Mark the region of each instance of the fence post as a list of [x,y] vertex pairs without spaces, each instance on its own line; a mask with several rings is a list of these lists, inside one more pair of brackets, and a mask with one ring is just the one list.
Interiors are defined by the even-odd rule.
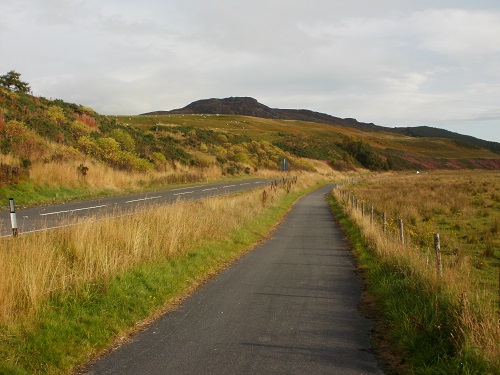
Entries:
[[14,199],[12,198],[9,199],[10,213],[11,223],[13,236],[16,237],[18,236],[18,230],[16,214],[15,210]]
[[362,214],[363,219],[365,215],[365,203],[363,200],[361,206]]
[[405,244],[404,233],[403,220],[401,219],[399,219],[400,238],[401,242],[404,247]]
[[383,214],[383,231],[385,235],[387,228],[387,216],[385,211]]
[[439,233],[434,233],[434,241],[436,256],[436,260],[438,275],[440,277],[442,277],[442,271],[443,273],[442,266],[441,256],[440,247],[440,240]]
[[373,225],[374,215],[374,207],[372,203],[371,207],[370,216],[370,225]]

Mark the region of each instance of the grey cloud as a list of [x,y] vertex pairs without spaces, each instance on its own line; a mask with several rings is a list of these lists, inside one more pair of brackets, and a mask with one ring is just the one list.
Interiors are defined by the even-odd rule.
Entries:
[[7,15],[0,26],[0,44],[11,53],[2,57],[0,70],[18,70],[29,81],[36,94],[65,99],[93,107],[101,113],[128,114],[180,107],[200,98],[239,95],[253,96],[269,106],[312,109],[342,117],[352,117],[389,126],[442,123],[485,117],[498,106],[496,100],[500,95],[500,68],[497,63],[500,48],[496,40],[500,32],[500,7],[496,1],[442,1],[438,7],[432,0],[331,1],[249,0],[177,1],[135,0],[50,0],[41,2],[33,0],[0,1],[0,13]]

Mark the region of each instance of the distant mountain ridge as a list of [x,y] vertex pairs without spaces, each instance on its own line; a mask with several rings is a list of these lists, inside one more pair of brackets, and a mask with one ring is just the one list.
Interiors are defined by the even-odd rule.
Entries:
[[381,126],[370,123],[364,123],[352,118],[340,118],[327,114],[304,109],[283,109],[271,108],[250,97],[231,97],[221,99],[215,98],[198,100],[193,102],[182,108],[166,111],[161,110],[145,113],[140,115],[196,114],[212,114],[235,115],[274,119],[312,122],[347,127],[356,129],[367,132],[390,132],[415,137],[444,138],[453,140],[469,146],[487,149],[496,153],[500,153],[500,143],[488,141],[442,129],[427,126],[413,127],[400,127],[394,128]]

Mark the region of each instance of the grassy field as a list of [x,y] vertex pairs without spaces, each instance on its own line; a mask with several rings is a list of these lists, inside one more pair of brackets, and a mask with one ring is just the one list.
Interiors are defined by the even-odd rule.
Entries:
[[356,129],[338,126],[308,122],[257,118],[253,117],[229,115],[152,115],[148,116],[124,116],[110,117],[128,125],[145,129],[149,129],[157,125],[172,126],[193,126],[197,128],[213,130],[237,134],[243,134],[257,140],[265,140],[271,142],[279,140],[284,133],[308,139],[320,139],[331,143],[340,142],[346,137],[354,137],[362,140],[376,147],[384,149],[399,149],[419,155],[438,158],[495,158],[499,156],[489,151],[466,148],[450,140],[442,139],[425,139],[380,132],[364,132]]
[[231,262],[267,234],[300,195],[317,186],[318,175],[300,175],[290,193],[283,187],[269,191],[266,203],[262,205],[262,190],[230,196],[165,206],[128,216],[97,221],[87,220],[76,226],[1,240],[0,265],[2,269],[0,284],[0,373],[24,374],[29,373],[67,373],[116,341],[122,340],[139,327],[137,323],[159,314]]
[[[500,373],[499,288],[500,246],[499,226],[500,218],[500,176],[497,172],[462,171],[404,175],[390,174],[372,175],[345,186],[336,194],[338,203],[349,216],[350,225],[361,228],[362,243],[359,247],[358,256],[368,271],[369,287],[383,313],[387,328],[385,333],[394,347],[399,349],[406,360],[408,373]],[[439,276],[434,249],[434,233],[440,233],[443,271]],[[401,243],[398,220],[403,218],[405,243]],[[388,217],[385,234],[382,221],[384,211]],[[374,223],[370,221],[372,204],[374,208]],[[365,216],[361,211],[364,202]]]
[[389,227],[396,231],[396,219],[403,219],[408,237],[423,249],[433,248],[433,233],[440,233],[442,251],[447,261],[453,263],[470,262],[481,282],[490,284],[492,290],[497,281],[497,272],[500,265],[500,173],[496,171],[455,171],[453,172],[437,172],[421,174],[398,174],[375,175],[361,180],[348,189],[353,195],[366,202],[367,207],[373,205],[379,216],[385,211],[389,219]]

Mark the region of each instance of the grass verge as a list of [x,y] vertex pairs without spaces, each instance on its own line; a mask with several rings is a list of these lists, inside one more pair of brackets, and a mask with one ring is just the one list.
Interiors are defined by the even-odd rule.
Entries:
[[[489,361],[478,355],[476,350],[468,346],[462,328],[461,315],[468,306],[464,306],[443,289],[432,285],[407,263],[395,261],[391,258],[384,258],[366,240],[358,226],[342,209],[334,197],[330,196],[329,201],[335,216],[343,229],[352,247],[366,281],[367,292],[374,302],[377,318],[380,322],[377,331],[377,336],[383,336],[374,343],[385,366],[387,373],[402,374],[499,374],[500,369],[493,361]],[[383,348],[391,347],[390,352]],[[390,345],[382,345],[383,341]]]
[[135,193],[169,189],[173,189],[180,186],[193,186],[201,184],[213,182],[236,181],[262,177],[255,175],[250,176],[246,175],[226,177],[209,180],[206,178],[193,175],[190,179],[180,180],[173,177],[153,180],[125,188],[117,187],[113,186],[109,187],[85,184],[79,184],[74,186],[59,184],[45,184],[37,183],[32,180],[23,181],[15,185],[4,186],[0,186],[0,210],[8,211],[8,199],[12,197],[15,199],[16,207],[23,208],[51,204],[55,204],[67,202],[75,200],[86,200],[131,194]]
[[[236,226],[224,237],[202,238],[198,244],[188,251],[176,253],[165,257],[157,257],[147,262],[141,261],[115,272],[110,276],[104,278],[59,288],[54,291],[45,291],[49,295],[23,316],[0,326],[0,374],[25,374],[40,373],[59,374],[74,371],[81,364],[100,353],[114,343],[126,340],[127,336],[143,326],[145,321],[171,308],[185,296],[190,294],[195,288],[212,277],[251,248],[259,241],[266,236],[300,196],[316,188],[317,184],[310,185],[272,199],[274,204],[269,203],[267,208],[242,225]],[[56,263],[69,262],[71,267],[76,267],[80,256],[65,236],[62,248],[66,257]],[[224,210],[241,211],[241,205],[235,204],[231,209],[224,206]],[[199,210],[204,203],[193,203]],[[260,196],[254,192],[240,195],[254,194],[253,199]],[[153,243],[155,239],[150,237],[145,243]]]

